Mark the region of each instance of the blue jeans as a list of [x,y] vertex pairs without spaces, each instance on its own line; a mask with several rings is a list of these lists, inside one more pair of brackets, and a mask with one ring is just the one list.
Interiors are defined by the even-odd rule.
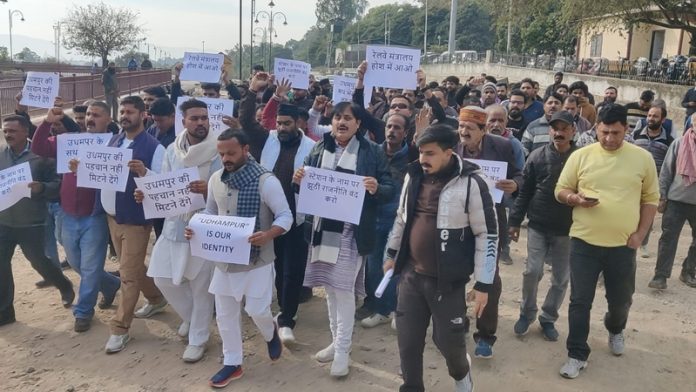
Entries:
[[120,279],[104,271],[105,258],[108,241],[108,231],[106,215],[79,217],[64,213],[62,235],[63,243],[70,265],[80,276],[79,298],[77,303],[73,308],[73,313],[76,318],[92,319],[94,312],[94,306],[96,305],[98,293],[102,292],[105,297],[113,297],[120,286]]
[[61,233],[62,229],[63,211],[58,202],[48,202],[47,204],[48,214],[46,218],[44,245],[44,250],[46,257],[48,257],[54,265],[60,267],[60,260],[56,239],[62,245]]
[[387,316],[396,309],[397,298],[396,295],[396,288],[398,279],[394,278],[391,279],[381,298],[376,298],[374,295],[376,290],[384,275],[383,270],[384,253],[390,231],[393,224],[384,222],[378,221],[376,231],[377,239],[374,250],[368,255],[366,265],[366,289],[367,295],[364,301],[364,305],[372,312]]

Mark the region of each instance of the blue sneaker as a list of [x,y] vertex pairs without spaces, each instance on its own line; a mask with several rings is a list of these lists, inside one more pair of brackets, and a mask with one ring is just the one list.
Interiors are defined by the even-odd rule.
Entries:
[[271,341],[267,342],[269,356],[272,361],[275,361],[279,359],[282,353],[283,347],[282,343],[278,334],[278,329],[275,325],[273,337]]
[[525,316],[521,315],[520,316],[518,320],[514,325],[514,333],[518,336],[523,336],[528,332],[530,324],[530,322]]
[[479,339],[476,346],[474,354],[475,358],[488,359],[492,358],[493,354],[492,345],[491,345],[483,340],[484,339]]
[[554,323],[548,322],[541,322],[540,325],[541,325],[542,333],[544,337],[545,340],[550,341],[554,341],[552,342],[558,341],[559,337],[559,333],[558,332],[555,328]]
[[243,374],[243,371],[241,365],[228,366],[226,365],[213,376],[209,381],[209,385],[214,388],[223,388],[227,386],[231,381],[241,378]]

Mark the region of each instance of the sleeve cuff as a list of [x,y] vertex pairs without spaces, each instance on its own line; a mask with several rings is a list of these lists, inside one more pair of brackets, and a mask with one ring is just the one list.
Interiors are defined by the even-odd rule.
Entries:
[[474,290],[485,293],[488,293],[492,290],[493,284],[487,284],[479,282],[476,282],[474,285]]
[[389,248],[388,248],[386,252],[387,258],[393,259],[395,258],[397,254],[397,250]]

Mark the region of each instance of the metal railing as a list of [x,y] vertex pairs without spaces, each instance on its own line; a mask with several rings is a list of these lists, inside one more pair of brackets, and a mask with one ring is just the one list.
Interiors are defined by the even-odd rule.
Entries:
[[492,63],[511,66],[540,69],[558,72],[592,75],[669,84],[692,85],[696,80],[696,57],[688,58],[681,56],[676,56],[671,59],[663,59],[651,62],[644,58],[633,60],[622,59],[618,60],[611,60],[604,58],[584,58],[578,61],[573,56],[567,56],[503,54],[493,54]]
[[[60,80],[60,95],[63,99],[65,108],[70,108],[89,99],[104,99],[104,91],[101,82],[101,75],[78,76],[74,74],[68,77],[63,76]],[[121,95],[139,93],[142,89],[153,86],[169,84],[171,77],[171,70],[157,70],[149,71],[122,72],[116,75]],[[4,116],[14,113],[16,101],[14,97],[21,91],[23,84],[23,79],[0,80],[0,115]],[[29,115],[39,115],[47,110],[39,108],[30,108]]]
[[[72,75],[70,74],[83,75],[100,74],[104,70],[100,65],[95,69],[91,66],[84,66],[59,63],[45,63],[23,62],[8,62],[0,62],[0,71],[18,71],[24,73],[31,71],[42,72],[54,72],[58,73],[62,76],[63,74]],[[119,72],[126,72],[128,71],[127,67],[117,67]]]

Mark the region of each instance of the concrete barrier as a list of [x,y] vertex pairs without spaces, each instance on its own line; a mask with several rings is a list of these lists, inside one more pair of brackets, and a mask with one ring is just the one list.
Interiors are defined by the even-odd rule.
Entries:
[[[681,102],[688,88],[687,86],[673,85],[589,75],[565,73],[564,82],[569,85],[575,81],[583,81],[588,85],[589,91],[595,95],[596,102],[600,102],[603,98],[603,91],[610,86],[618,88],[620,104],[638,101],[642,91],[649,89],[656,93],[656,98],[661,98],[667,103],[668,117],[672,119],[678,131],[681,132],[685,117],[685,109],[681,107]],[[528,77],[540,83],[542,94],[548,84],[553,82],[554,71],[531,68],[509,66],[493,63],[485,63],[444,64],[437,64],[423,65],[422,67],[426,73],[428,81],[434,80],[439,81],[450,75],[454,75],[464,79],[484,73],[499,78],[508,78],[512,83]]]

